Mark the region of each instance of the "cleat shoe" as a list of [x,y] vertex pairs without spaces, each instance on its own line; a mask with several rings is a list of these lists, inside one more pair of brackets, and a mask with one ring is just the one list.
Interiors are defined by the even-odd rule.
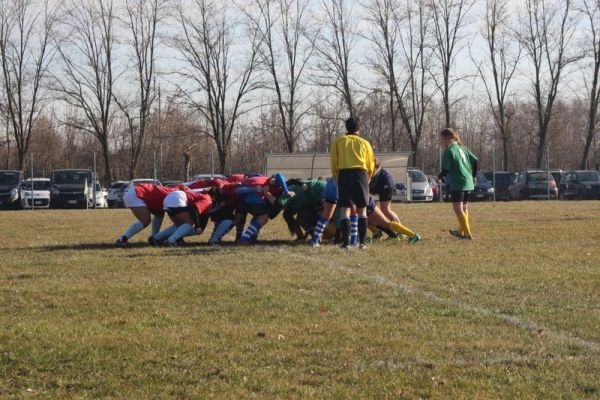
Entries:
[[412,236],[408,239],[408,242],[411,244],[413,244],[421,240],[422,239],[420,235],[418,234],[416,234]]
[[461,238],[462,234],[461,236],[458,230],[452,230],[452,229],[448,231],[449,234],[458,238]]
[[154,236],[150,236],[147,240],[150,245],[153,246],[160,246],[162,242],[154,238]]
[[349,249],[349,246],[344,244],[342,244],[341,246],[340,244],[340,249],[346,251],[350,250]]
[[363,243],[364,244],[359,244],[359,249],[364,250],[365,250],[369,247],[367,245]]
[[168,240],[166,240],[161,244],[165,247],[178,247],[178,242],[172,242]]
[[365,243],[367,244],[371,244],[375,239],[374,235],[373,237],[371,236],[367,236],[365,239]]
[[321,247],[319,242],[313,241],[312,242],[311,240],[310,245],[313,248],[317,248]]
[[119,239],[117,239],[117,241],[115,243],[117,247],[119,247],[126,248],[131,246],[128,242],[127,238],[123,237]]
[[383,231],[380,229],[378,229],[374,234],[372,238],[373,241],[381,239],[383,235]]
[[465,240],[473,240],[473,239],[472,235],[462,235],[458,237],[460,238],[458,239]]
[[183,238],[179,238],[176,242],[177,245],[180,246],[185,244],[186,243]]

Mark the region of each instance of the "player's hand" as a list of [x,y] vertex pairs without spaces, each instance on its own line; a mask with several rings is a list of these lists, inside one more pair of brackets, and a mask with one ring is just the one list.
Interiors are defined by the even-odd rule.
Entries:
[[295,192],[291,191],[289,193],[288,191],[288,196],[289,198],[293,198],[296,194]]

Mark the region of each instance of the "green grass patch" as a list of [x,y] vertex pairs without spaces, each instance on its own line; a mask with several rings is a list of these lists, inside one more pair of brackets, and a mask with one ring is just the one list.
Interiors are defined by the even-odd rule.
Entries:
[[416,244],[383,240],[362,251],[344,252],[330,245],[317,249],[280,241],[289,237],[281,220],[272,221],[260,234],[266,243],[252,247],[206,246],[206,237],[192,238],[181,248],[152,248],[144,245],[148,232],[138,234],[131,249],[114,248],[112,244],[134,219],[128,210],[3,212],[0,234],[0,398],[92,398],[155,399],[191,398],[454,399],[566,399],[599,398],[600,334],[600,202],[529,202],[472,204],[473,242],[459,241],[446,232],[457,224],[449,204],[416,204],[395,206],[404,224],[421,233],[424,240]]

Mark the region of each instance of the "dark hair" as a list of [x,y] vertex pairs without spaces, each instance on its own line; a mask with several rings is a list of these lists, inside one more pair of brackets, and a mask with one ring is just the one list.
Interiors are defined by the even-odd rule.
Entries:
[[345,122],[346,129],[348,133],[356,133],[360,128],[360,121],[358,117],[349,117]]
[[457,131],[451,128],[444,128],[440,133],[441,136],[446,139],[452,139],[456,140],[459,144],[461,143],[459,135]]
[[381,166],[381,161],[377,158],[375,158],[375,170],[379,170]]

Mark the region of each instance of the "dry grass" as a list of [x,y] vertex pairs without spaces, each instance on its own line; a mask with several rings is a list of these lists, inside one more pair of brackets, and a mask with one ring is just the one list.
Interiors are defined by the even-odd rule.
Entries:
[[132,249],[114,249],[111,244],[133,219],[128,210],[3,212],[0,242],[0,398],[262,398],[392,398],[479,399],[518,398],[600,398],[598,375],[600,362],[600,201],[582,202],[524,202],[475,204],[472,209],[475,242],[457,241],[445,232],[456,224],[449,204],[401,205],[396,207],[404,223],[420,232],[425,239],[416,245],[387,241],[371,245],[368,250],[345,253],[334,247],[315,249],[279,241],[287,235],[281,220],[266,226],[260,237],[269,243],[252,247],[207,247],[199,237],[186,247],[171,249],[146,247],[143,232]]

